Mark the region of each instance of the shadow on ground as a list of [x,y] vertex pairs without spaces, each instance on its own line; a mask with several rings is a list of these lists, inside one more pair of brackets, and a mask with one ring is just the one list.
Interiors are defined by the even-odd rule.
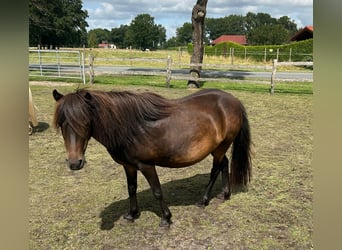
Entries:
[[35,133],[39,133],[43,132],[49,128],[51,126],[48,123],[44,122],[39,122],[37,126],[32,126],[32,123],[31,126],[29,129],[29,135],[31,135]]
[[[165,200],[169,206],[183,206],[196,205],[198,201],[202,198],[209,180],[209,174],[199,174],[192,177],[168,182],[161,185]],[[129,206],[129,199],[127,199],[114,202],[107,206],[100,214],[101,222],[101,230],[109,230],[113,228],[116,221],[118,221],[122,216],[128,212]],[[137,193],[138,204],[141,212],[145,211],[149,211],[154,213],[160,217],[161,215],[159,204],[152,195],[151,188]],[[210,200],[221,192],[221,178],[218,178],[213,188]],[[234,191],[233,194],[240,191]]]

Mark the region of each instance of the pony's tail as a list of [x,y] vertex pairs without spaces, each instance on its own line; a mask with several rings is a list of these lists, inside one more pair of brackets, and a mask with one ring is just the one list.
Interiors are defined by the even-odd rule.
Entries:
[[32,94],[30,88],[29,89],[29,122],[31,122],[34,127],[38,125],[39,124],[38,121],[36,114],[36,108],[35,106],[32,98]]
[[245,109],[242,107],[243,111],[242,118],[242,126],[240,130],[233,143],[231,165],[231,177],[232,185],[240,187],[247,188],[247,184],[250,182],[251,176],[252,167],[251,156],[251,137],[249,123]]

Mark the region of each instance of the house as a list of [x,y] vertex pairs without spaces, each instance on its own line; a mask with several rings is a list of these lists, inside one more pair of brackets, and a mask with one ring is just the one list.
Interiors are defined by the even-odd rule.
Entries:
[[112,49],[116,49],[117,48],[115,44],[110,44],[106,42],[101,42],[103,43],[98,44],[98,48],[104,48],[108,49],[108,48]]
[[101,42],[103,43],[99,43],[98,46],[100,48],[109,48],[109,44],[106,42]]
[[313,26],[305,26],[305,27],[295,34],[290,40],[293,41],[299,41],[306,40],[312,38],[313,38]]
[[224,42],[234,42],[243,45],[247,45],[247,40],[245,35],[222,35],[210,43],[213,45],[215,45]]

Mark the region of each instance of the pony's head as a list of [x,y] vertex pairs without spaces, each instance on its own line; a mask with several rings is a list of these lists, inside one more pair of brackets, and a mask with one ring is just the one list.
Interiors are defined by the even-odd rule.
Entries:
[[63,137],[66,150],[66,159],[68,167],[72,170],[78,170],[82,169],[85,163],[85,153],[88,142],[91,136],[91,117],[89,103],[86,102],[92,98],[89,93],[85,91],[79,91],[65,95],[61,94],[56,90],[53,91],[53,96],[56,101],[56,106],[54,116],[54,126],[58,129],[60,129]]

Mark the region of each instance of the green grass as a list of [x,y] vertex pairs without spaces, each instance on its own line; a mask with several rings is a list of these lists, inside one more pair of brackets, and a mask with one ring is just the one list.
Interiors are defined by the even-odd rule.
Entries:
[[[94,85],[100,84],[116,86],[125,86],[129,85],[136,86],[145,86],[165,88],[166,84],[166,78],[162,76],[124,76],[102,75],[97,75],[95,79]],[[216,81],[204,82],[203,88],[217,88],[225,90],[230,90],[254,92],[269,93],[270,88],[270,84],[266,84],[260,83],[257,84],[246,81],[237,82],[235,81],[229,81],[229,79],[224,82]],[[275,82],[275,94],[313,94],[313,82]],[[179,89],[187,89],[187,84],[186,80],[171,80],[170,88]],[[77,83],[81,84],[79,79],[50,78],[47,80],[52,81],[67,82]],[[37,77],[32,77],[31,75],[30,80],[33,81],[42,81],[48,78]],[[89,82],[89,79],[86,79],[86,82]]]
[[[176,50],[160,50],[148,52],[144,52],[139,50],[111,49],[65,49],[68,50],[76,50],[84,52],[85,65],[89,65],[89,59],[91,54],[94,58],[94,66],[124,66],[147,67],[166,68],[166,60],[169,55],[172,59],[172,68],[189,68],[189,66],[191,55],[185,50],[180,51]],[[222,70],[225,70],[231,66],[231,58],[228,56],[208,56],[204,55],[203,64],[212,65],[218,64],[226,66]],[[252,65],[257,66],[272,66],[272,61],[259,62],[250,58],[244,58],[234,57],[234,65],[244,66],[248,66]],[[60,62],[78,64],[80,58],[75,54],[70,55],[70,59],[65,53],[60,53]],[[310,68],[298,66],[278,66],[277,71],[313,71]],[[41,58],[43,63],[53,63],[57,62],[56,56],[53,52]],[[29,63],[39,63],[37,52],[29,53]],[[221,70],[218,67],[208,66],[204,66],[203,69],[210,69]],[[141,60],[144,59],[160,59],[165,60],[160,62]],[[260,71],[264,69],[252,68],[247,69],[251,71]]]
[[[312,167],[313,141],[312,121],[313,117],[313,94],[297,93],[298,86],[291,82],[285,87],[291,91],[277,93],[272,96],[258,85],[250,89],[234,88],[235,83],[227,83],[222,87],[236,96],[244,103],[249,117],[253,143],[253,173],[248,192],[233,194],[230,200],[223,203],[214,197],[205,209],[198,208],[195,203],[202,195],[209,178],[211,163],[210,156],[192,167],[180,169],[157,168],[166,200],[173,214],[173,223],[169,230],[161,230],[158,226],[160,219],[160,209],[152,195],[147,182],[139,172],[138,177],[138,199],[141,210],[141,217],[133,223],[127,223],[121,218],[128,210],[128,198],[126,182],[123,168],[112,160],[102,145],[91,139],[86,152],[87,162],[85,168],[77,172],[71,172],[65,165],[65,152],[62,136],[50,126],[43,131],[34,133],[29,139],[29,249],[204,249],[313,249],[313,171]],[[175,83],[172,88],[164,88],[164,78],[145,77],[109,77],[107,84],[99,83],[86,86],[92,89],[111,90],[152,91],[169,98],[176,98],[184,96],[195,91],[186,88],[184,82]],[[50,125],[55,103],[52,96],[52,90],[56,88],[63,93],[73,91],[78,87],[78,83],[64,84],[60,82],[31,82],[30,86],[37,111],[38,120],[46,125]],[[212,194],[218,194],[221,185],[219,177]],[[206,82],[204,87],[217,86],[217,82]],[[244,83],[235,85],[248,88],[252,85]],[[312,87],[303,84],[303,88],[312,91]]]
[[[185,51],[180,52],[176,50],[165,50],[149,52],[145,52],[136,50],[91,49],[84,49],[85,54],[86,64],[89,64],[89,55],[93,54],[95,58],[94,65],[125,65],[135,67],[143,66],[144,67],[166,67],[165,62],[157,62],[121,60],[113,60],[113,58],[134,58],[138,59],[149,58],[155,59],[166,58],[170,55],[173,59],[173,68],[184,67],[183,63],[188,64],[190,61],[190,55]],[[158,87],[164,88],[166,84],[166,77],[162,76],[129,76],[102,74],[95,74],[95,84],[106,84],[116,86],[124,86],[128,85]],[[256,79],[250,79],[249,83],[247,78],[242,81],[226,79],[226,81],[211,81],[204,82],[203,88],[217,88],[227,90],[245,91],[257,93],[268,93],[270,89],[270,84],[266,82],[264,83],[253,83]],[[313,94],[313,83],[309,82],[286,82],[280,81],[275,83],[275,94]],[[49,77],[29,76],[30,81],[52,81],[65,82],[80,83],[79,78],[59,78]],[[205,56],[204,63],[211,64],[230,64],[230,58],[219,56]],[[241,65],[255,65],[260,66],[271,65],[269,61],[265,63],[248,60],[237,59],[234,64]],[[179,80],[171,79],[170,88],[183,89],[187,88],[187,80]],[[303,67],[283,66],[277,68],[278,71],[311,71]],[[259,71],[263,69],[248,68],[249,71]],[[89,76],[87,72],[86,77],[86,82],[89,82]],[[225,69],[219,68],[214,70],[229,70],[229,68]],[[56,58],[50,58],[52,61]]]

